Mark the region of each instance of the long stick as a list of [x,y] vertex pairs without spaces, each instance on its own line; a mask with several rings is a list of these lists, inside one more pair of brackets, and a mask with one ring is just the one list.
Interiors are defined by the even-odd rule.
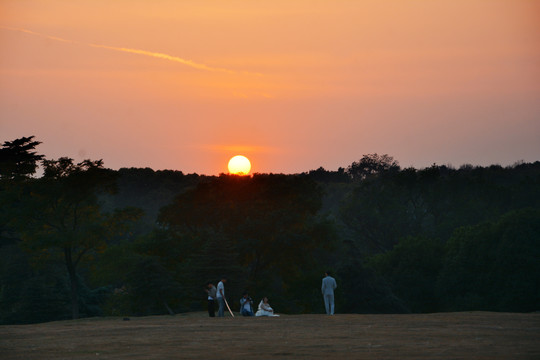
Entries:
[[234,318],[235,316],[231,310],[231,308],[230,308],[228,303],[225,297],[223,297],[225,303],[232,317]]

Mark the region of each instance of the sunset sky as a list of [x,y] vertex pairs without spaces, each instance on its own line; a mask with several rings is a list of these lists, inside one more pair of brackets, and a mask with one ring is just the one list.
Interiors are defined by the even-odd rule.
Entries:
[[434,164],[510,165],[521,160],[529,162],[540,160],[540,1],[532,0],[394,0],[270,1],[90,0],[0,0],[0,143],[33,134],[43,144],[37,149],[51,160],[65,155],[78,161],[103,159],[107,168],[148,167],[211,175],[227,172],[228,159],[242,153],[251,160],[253,172],[296,173],[318,168],[337,170],[370,153],[390,154],[403,166],[421,168]]

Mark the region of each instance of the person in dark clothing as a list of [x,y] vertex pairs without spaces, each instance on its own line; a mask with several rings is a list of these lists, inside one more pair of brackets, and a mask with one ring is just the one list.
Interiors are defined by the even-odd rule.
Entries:
[[210,317],[215,317],[215,301],[217,294],[217,290],[215,286],[211,283],[209,281],[206,285],[206,287],[205,291],[207,292],[208,296],[208,312]]

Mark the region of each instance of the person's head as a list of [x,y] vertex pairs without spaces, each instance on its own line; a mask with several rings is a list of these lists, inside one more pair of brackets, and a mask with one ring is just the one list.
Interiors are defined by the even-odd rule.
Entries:
[[245,298],[249,297],[248,292],[247,291],[243,293],[243,297]]
[[213,284],[211,282],[207,282],[206,285],[207,288],[209,288],[213,287]]
[[331,272],[330,271],[326,271],[325,274],[325,276],[331,276]]
[[224,276],[221,278],[221,282],[226,283],[228,279],[226,279],[228,278]]
[[263,297],[262,301],[263,299],[263,303],[268,303],[268,298],[267,297]]

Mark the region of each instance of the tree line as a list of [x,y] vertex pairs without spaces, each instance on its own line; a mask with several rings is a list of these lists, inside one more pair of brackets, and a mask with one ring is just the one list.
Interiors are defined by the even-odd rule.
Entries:
[[[281,313],[323,313],[320,280],[325,270],[332,270],[337,280],[336,311],[354,313],[397,313],[478,310],[527,312],[539,310],[540,289],[540,162],[484,167],[466,165],[459,168],[435,165],[424,169],[404,168],[389,155],[368,154],[346,168],[330,171],[321,168],[300,174],[257,174],[247,177],[229,175],[211,176],[139,168],[107,169],[101,160],[46,159],[35,150],[41,144],[30,136],[3,143],[0,153],[0,324],[30,323],[91,316],[139,316],[203,310],[205,301],[204,283],[228,276],[227,295],[234,310],[243,291],[248,290],[255,297],[269,296],[274,307]],[[42,175],[35,175],[41,165]]]

